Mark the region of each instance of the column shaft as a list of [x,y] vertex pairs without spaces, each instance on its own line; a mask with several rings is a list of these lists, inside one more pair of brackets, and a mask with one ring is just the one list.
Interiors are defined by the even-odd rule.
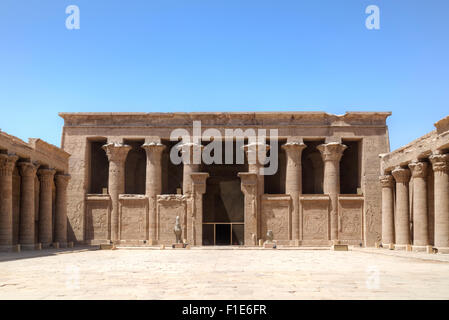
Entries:
[[424,162],[413,162],[409,164],[409,168],[411,169],[413,180],[413,244],[417,246],[425,246],[429,244],[428,220],[427,203],[427,170],[428,164]]
[[382,188],[382,244],[387,245],[394,242],[394,190],[393,192],[394,180],[391,175],[385,175],[380,177],[380,180]]
[[38,173],[40,181],[40,190],[39,213],[39,228],[38,226],[39,234],[39,240],[42,244],[42,246],[46,246],[50,245],[53,241],[53,235],[52,212],[52,190],[53,182],[55,171],[54,169],[39,169]]
[[289,142],[281,147],[286,151],[287,160],[286,171],[286,181],[285,190],[286,194],[290,194],[292,201],[291,231],[289,238],[292,240],[300,240],[300,235],[301,231],[300,224],[300,205],[299,198],[302,191],[302,167],[301,160],[302,150],[307,146],[300,142]]
[[24,247],[28,247],[33,248],[35,241],[35,180],[37,168],[32,162],[22,162],[18,164],[21,177],[21,186],[20,209],[19,243]]
[[150,244],[156,244],[157,240],[157,195],[160,195],[162,192],[162,172],[161,163],[162,153],[165,148],[165,146],[159,143],[150,143],[142,146],[145,150],[147,155],[146,180],[146,194],[149,199],[149,232],[148,239],[150,242]]
[[410,244],[410,229],[409,206],[409,194],[408,187],[410,176],[410,170],[401,168],[397,168],[391,172],[396,181],[396,227],[395,225],[396,235],[395,233],[396,244],[403,245]]
[[13,228],[12,187],[12,173],[16,162],[18,158],[16,155],[0,154],[0,249],[9,249],[13,244]]
[[435,233],[435,237],[434,246],[441,248],[449,248],[449,154],[437,154],[429,157],[432,163],[434,174],[434,185],[435,183],[434,191]]
[[321,153],[324,163],[324,174],[323,189],[324,193],[329,195],[331,203],[330,204],[330,240],[337,240],[339,227],[338,216],[338,195],[340,192],[340,161],[344,151],[348,147],[340,143],[332,142],[331,143],[319,145],[317,148]]
[[104,151],[105,150],[109,160],[109,170],[108,191],[111,198],[111,226],[110,237],[113,242],[119,240],[119,195],[124,193],[125,185],[125,163],[126,157],[131,147],[127,145],[114,143],[110,143],[103,146]]
[[67,243],[67,186],[71,175],[62,174],[58,174],[55,176],[56,188],[56,205],[55,228],[55,241],[60,243],[59,244],[64,247]]

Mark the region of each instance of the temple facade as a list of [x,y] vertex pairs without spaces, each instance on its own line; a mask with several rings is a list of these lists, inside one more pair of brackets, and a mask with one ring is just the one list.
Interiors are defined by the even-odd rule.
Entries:
[[[348,112],[343,115],[332,115],[322,112],[247,112],[242,113],[61,113],[64,123],[62,138],[62,149],[71,156],[68,162],[69,179],[67,190],[68,239],[77,243],[89,244],[110,243],[140,245],[169,245],[175,242],[174,228],[176,217],[180,218],[183,241],[191,245],[234,245],[255,246],[266,240],[267,231],[271,230],[278,244],[289,246],[324,246],[336,242],[370,247],[382,240],[382,209],[379,154],[389,153],[389,140],[386,119],[390,114],[386,112]],[[249,132],[262,132],[268,132],[263,141],[252,142]],[[212,133],[215,144],[223,146],[223,155],[210,146]],[[175,132],[187,132],[190,137],[201,136],[195,141],[184,142],[184,134]],[[199,161],[192,161],[195,150],[199,150]],[[268,172],[272,162],[277,162],[276,170]],[[201,125],[200,133],[195,132],[195,123]],[[182,161],[172,161],[179,156]]]
[[62,150],[39,139],[29,139],[28,144],[15,137],[0,131],[0,251],[18,251],[22,249],[39,249],[43,247],[64,247],[68,246],[67,235],[66,189],[70,177],[68,173],[68,159],[70,155]]
[[449,116],[435,123],[435,130],[412,142],[392,152],[381,155],[381,172],[380,181],[382,188],[382,242],[384,246],[421,251],[435,248],[441,253],[449,253],[449,120]]

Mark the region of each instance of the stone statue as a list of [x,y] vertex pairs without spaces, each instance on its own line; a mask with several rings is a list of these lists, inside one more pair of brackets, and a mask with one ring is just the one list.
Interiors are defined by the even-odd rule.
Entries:
[[174,231],[176,238],[176,243],[182,243],[181,240],[182,230],[181,225],[179,221],[179,216],[176,217],[176,222],[174,227]]
[[266,235],[267,241],[267,243],[272,243],[273,241],[273,234],[272,230],[268,230]]

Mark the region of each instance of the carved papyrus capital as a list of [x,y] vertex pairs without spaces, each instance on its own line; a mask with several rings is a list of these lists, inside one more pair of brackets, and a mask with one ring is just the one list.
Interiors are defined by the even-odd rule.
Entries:
[[147,158],[150,162],[155,163],[160,163],[161,159],[162,153],[166,147],[162,144],[157,142],[151,142],[143,145],[142,147],[146,152]]
[[394,184],[394,179],[392,175],[383,175],[379,177],[379,181],[380,181],[382,187],[385,188],[392,188]]
[[71,177],[69,174],[56,174],[55,177],[55,183],[57,188],[60,189],[66,189],[69,181]]
[[301,160],[302,151],[307,147],[304,143],[300,142],[288,142],[281,146],[286,152],[287,157],[295,161],[296,162]]
[[439,172],[448,173],[449,171],[449,154],[434,154],[429,157],[430,162],[431,160],[433,171],[435,172]]
[[194,193],[200,194],[204,194],[206,191],[206,181],[209,176],[209,173],[201,172],[193,172],[192,174],[191,172],[192,185],[192,189]]
[[410,170],[408,169],[398,167],[392,171],[392,174],[397,183],[405,183],[409,182],[411,174],[410,175]]
[[11,176],[16,162],[18,160],[18,156],[17,155],[9,154],[0,154],[0,176]]
[[412,177],[417,178],[423,178],[427,177],[428,165],[428,163],[424,162],[413,162],[408,165],[411,171]]
[[18,165],[20,175],[23,177],[33,177],[36,175],[38,166],[31,162],[20,162],[16,165]]
[[336,142],[330,142],[330,143],[318,145],[317,148],[320,152],[322,156],[323,161],[340,161],[344,151],[347,147],[346,145]]
[[243,146],[243,148],[247,157],[248,163],[251,164],[260,164],[260,165],[264,164],[267,156],[267,152],[270,150],[270,146],[264,143],[257,142],[255,143],[250,143],[246,145]]
[[124,163],[126,159],[126,157],[128,153],[132,148],[131,146],[123,144],[113,143],[108,143],[102,147],[105,151],[109,161],[112,162],[120,163]]

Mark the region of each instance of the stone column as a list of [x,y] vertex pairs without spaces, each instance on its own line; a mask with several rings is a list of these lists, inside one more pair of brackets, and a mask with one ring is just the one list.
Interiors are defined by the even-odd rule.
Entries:
[[11,250],[13,243],[13,218],[12,195],[12,174],[18,157],[16,155],[0,154],[0,250]]
[[[261,231],[260,220],[261,208],[261,199],[264,192],[264,175],[260,172],[264,165],[266,158],[266,154],[270,148],[270,146],[266,144],[257,142],[248,144],[243,147],[245,151],[248,162],[248,172],[256,175],[257,181],[256,192],[254,202],[255,200],[255,221],[256,239],[258,240],[262,238]],[[246,218],[244,223],[246,224]],[[245,233],[246,231],[246,226],[245,227]],[[246,240],[246,234],[245,237]]]
[[146,173],[146,194],[149,200],[149,234],[148,236],[149,244],[154,245],[157,243],[157,234],[156,230],[157,226],[157,195],[162,194],[162,172],[161,163],[162,153],[165,148],[163,144],[156,142],[145,144],[141,147],[146,151],[147,158]]
[[413,205],[413,245],[418,246],[427,246],[429,243],[428,220],[427,191],[427,173],[428,163],[424,162],[413,162],[409,164],[413,179]]
[[192,183],[192,179],[191,174],[195,172],[199,172],[200,170],[202,158],[202,152],[203,146],[199,144],[195,143],[184,143],[178,147],[182,153],[183,169],[183,186],[182,190],[183,194],[187,197],[187,213],[185,217],[181,217],[182,230],[183,238],[187,240],[192,238],[192,235],[190,234],[189,227],[187,227],[191,225],[191,221],[187,221],[191,215],[193,211],[193,202]]
[[429,157],[429,158],[432,163],[434,174],[434,209],[435,215],[434,219],[435,225],[435,239],[434,243],[435,247],[449,249],[449,154],[436,154]]
[[44,168],[38,170],[38,174],[40,182],[40,190],[39,213],[39,224],[38,231],[39,241],[43,247],[51,245],[53,241],[52,210],[52,189],[55,171],[56,170]]
[[199,172],[195,172],[191,173],[192,185],[193,200],[192,205],[193,203],[191,222],[191,226],[192,230],[190,234],[190,239],[188,239],[189,243],[192,243],[192,245],[202,245],[202,227],[203,213],[203,209],[202,205],[203,195],[206,191],[206,181],[209,176],[209,173]]
[[384,175],[380,177],[380,181],[382,189],[382,244],[385,245],[393,244],[395,242],[394,237],[394,184],[394,180],[392,175]]
[[339,223],[338,210],[338,196],[340,192],[340,161],[344,151],[348,147],[338,142],[331,142],[326,144],[322,144],[317,147],[321,154],[324,164],[324,174],[323,189],[324,193],[329,195],[331,203],[330,206],[330,216],[331,240],[337,240],[338,238]]
[[19,236],[19,242],[22,248],[29,249],[34,249],[35,241],[35,181],[37,169],[37,166],[31,162],[20,162],[18,165],[21,177],[20,217]]
[[55,241],[58,242],[61,247],[67,247],[67,186],[70,179],[70,175],[66,174],[56,174],[55,178],[56,190],[56,202],[55,225]]
[[257,220],[258,216],[257,214],[259,205],[257,200],[258,198],[258,177],[256,173],[250,172],[241,172],[237,174],[241,179],[241,189],[244,194],[245,199],[244,200],[245,205],[244,208],[244,240],[246,246],[257,246],[258,237]]
[[409,191],[408,189],[410,177],[410,170],[398,167],[392,171],[392,175],[396,181],[396,222],[395,227],[396,235],[395,233],[396,244],[401,245],[406,245],[410,244],[410,228],[409,205]]
[[110,233],[111,241],[114,242],[119,240],[119,194],[124,194],[125,184],[125,162],[127,154],[131,150],[131,146],[115,143],[109,143],[103,146],[103,148],[106,152],[109,162],[108,192],[111,198],[111,229]]
[[203,146],[199,144],[195,143],[186,143],[179,146],[182,154],[183,168],[183,191],[182,189],[184,195],[191,195],[192,191],[192,185],[191,172],[199,172],[201,164],[202,158],[202,152]]
[[302,167],[301,160],[302,150],[307,146],[301,142],[288,142],[281,147],[286,151],[287,160],[286,169],[286,179],[285,190],[286,194],[290,194],[292,200],[291,227],[289,238],[295,241],[300,241],[300,216],[299,218],[300,206],[299,198],[302,191]]

